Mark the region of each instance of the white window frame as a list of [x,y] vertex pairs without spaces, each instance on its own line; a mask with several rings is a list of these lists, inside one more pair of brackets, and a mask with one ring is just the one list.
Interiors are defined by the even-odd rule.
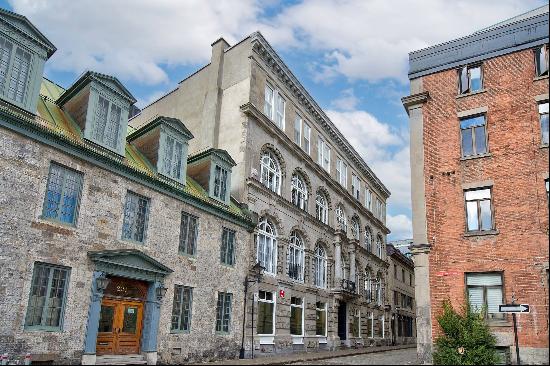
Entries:
[[[539,128],[541,132],[541,145],[546,146],[549,144],[549,133],[548,128],[545,132],[543,129],[542,122],[543,116],[546,116],[547,120],[549,117],[549,100],[538,104],[539,120]],[[549,123],[548,121],[547,124]],[[546,142],[545,140],[546,137]]]
[[365,205],[368,210],[372,212],[372,192],[365,184]]
[[303,134],[303,141],[302,148],[309,156],[311,153],[311,128],[307,122],[303,120],[303,131],[302,136]]
[[324,169],[328,172],[330,173],[330,156],[331,150],[330,148],[323,138],[319,136],[318,141],[318,164]]
[[365,246],[366,250],[370,253],[372,253],[373,245],[373,237],[372,230],[369,228],[371,227],[366,226],[365,229]]
[[358,200],[360,199],[360,184],[359,177],[353,173],[352,174],[352,193],[354,197]]
[[[305,260],[304,249],[305,247],[304,242],[299,233],[294,230],[291,232],[289,244],[287,254],[287,265],[289,278],[290,278],[294,281],[302,283],[304,282]],[[290,276],[290,265],[292,264],[299,266],[299,270],[296,278]]]
[[303,121],[302,117],[298,114],[297,113],[295,118],[294,125],[294,132],[293,139],[296,144],[300,147],[301,147],[302,137],[302,129]]
[[304,344],[303,340],[305,335],[305,314],[304,297],[296,297],[298,296],[294,297],[297,298],[301,300],[301,304],[299,305],[293,304],[291,299],[290,307],[292,312],[292,308],[301,308],[302,310],[301,315],[301,334],[299,335],[291,334],[293,344]]
[[345,212],[342,207],[341,205],[338,205],[336,210],[335,211],[336,217],[336,221],[337,225],[339,225],[342,230],[347,233],[347,220]]
[[385,337],[385,319],[384,315],[381,315],[380,318],[382,334],[381,337],[383,340]]
[[316,245],[314,255],[314,286],[318,288],[322,288],[322,289],[326,288],[327,282],[327,260],[326,251],[320,245]]
[[336,170],[336,174],[338,178],[338,182],[345,188],[347,189],[347,164],[340,158],[337,159]]
[[[265,217],[263,217],[258,224],[257,243],[257,251],[256,255],[257,261],[261,263],[265,268],[264,273],[268,275],[275,276],[277,267],[277,232],[275,226]],[[263,247],[263,259],[260,255],[260,244],[262,236],[264,238]],[[269,256],[266,250],[269,245],[271,246]],[[271,258],[268,263],[267,257]]]
[[297,207],[305,211],[307,211],[308,192],[306,184],[304,179],[299,173],[295,173],[292,177],[291,182],[291,202]]
[[[325,314],[325,327],[324,325],[325,334],[323,335],[317,335],[315,336],[319,338],[319,343],[321,344],[325,344],[327,343],[328,325],[328,313],[327,304],[328,303],[319,301],[315,303],[316,307],[316,315],[317,317],[317,311],[323,312],[324,310]],[[322,308],[317,307],[318,302],[324,303],[324,307]]]
[[[260,163],[260,182],[269,189],[279,195],[281,194],[281,189],[282,175],[279,161],[274,155],[273,153],[268,151],[261,156]],[[264,180],[265,177],[268,180]]]
[[371,321],[371,326],[369,338],[372,339],[374,338],[374,314],[373,312],[369,312],[370,315],[368,316]]
[[318,220],[328,225],[328,201],[326,197],[323,193],[319,192],[317,192],[316,197],[316,216]]
[[[264,96],[264,114],[270,118],[268,119],[274,120],[274,114],[275,106],[274,102],[275,98],[275,89],[273,88],[268,84],[265,85]],[[268,98],[269,94],[271,95],[270,98]],[[270,92],[268,95],[268,91],[270,91]]]
[[[276,100],[275,109],[275,123],[280,129],[284,131],[285,129],[285,118],[286,100],[282,97],[280,92],[277,90],[275,90],[275,102]],[[280,109],[280,104],[282,100],[282,112]]]
[[[361,338],[361,316],[360,309],[355,309],[354,312],[353,317],[353,321],[354,323],[357,319],[357,336],[354,338]],[[353,334],[352,335],[353,337]]]
[[[274,338],[276,331],[276,324],[275,320],[276,310],[276,301],[275,293],[270,291],[267,291],[259,290],[257,294],[257,300],[259,304],[259,302],[272,303],[273,305],[272,320],[273,328],[273,332],[270,334],[259,334],[261,333],[256,334],[260,337],[260,344],[273,344],[274,342]],[[272,300],[268,300],[260,298],[260,292],[269,293],[273,294],[272,295]]]
[[352,227],[352,234],[354,239],[360,240],[360,224],[358,219],[354,216],[351,221]]
[[377,250],[377,256],[381,259],[383,259],[383,239],[379,236],[378,235],[376,240]]

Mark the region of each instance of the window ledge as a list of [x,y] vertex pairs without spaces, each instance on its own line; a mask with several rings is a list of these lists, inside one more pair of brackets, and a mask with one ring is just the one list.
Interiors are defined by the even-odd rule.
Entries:
[[549,144],[541,144],[539,148],[541,149],[548,148],[549,148]]
[[474,155],[463,157],[460,158],[460,161],[465,161],[480,158],[490,157],[493,155],[490,153],[486,153],[482,154]]
[[178,251],[178,255],[182,257],[184,257],[190,260],[195,261],[197,260],[197,256],[198,255],[194,254],[193,255]]
[[46,225],[64,230],[66,230],[69,232],[76,231],[77,227],[76,223],[68,223],[61,221],[44,217],[45,216],[39,216],[38,221],[34,221],[38,224],[41,224]]
[[504,319],[487,319],[487,325],[490,327],[510,327],[512,326],[511,322],[508,321]]
[[546,75],[538,76],[534,77],[533,80],[534,81],[542,80],[544,79],[548,79],[549,77],[549,76],[547,73]]
[[464,237],[487,236],[492,235],[498,235],[499,233],[499,231],[495,229],[491,229],[493,230],[479,231],[466,232],[464,233]]
[[171,330],[169,334],[173,335],[177,335],[190,334],[190,330]]
[[465,94],[460,94],[456,96],[456,99],[458,99],[474,95],[485,93],[488,90],[484,89],[482,89],[473,92],[463,93]]

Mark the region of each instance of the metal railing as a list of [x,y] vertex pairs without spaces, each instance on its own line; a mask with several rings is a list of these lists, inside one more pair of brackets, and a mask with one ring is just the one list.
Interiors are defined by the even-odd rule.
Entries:
[[356,286],[355,282],[350,280],[344,279],[342,279],[341,284],[341,286],[342,290],[353,293],[356,293]]

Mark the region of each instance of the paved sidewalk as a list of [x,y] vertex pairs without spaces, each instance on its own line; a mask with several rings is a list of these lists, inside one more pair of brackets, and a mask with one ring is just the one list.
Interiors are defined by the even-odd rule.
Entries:
[[249,365],[264,365],[268,364],[275,365],[285,365],[297,363],[317,361],[326,359],[358,355],[396,350],[402,349],[415,348],[415,344],[410,345],[390,346],[371,347],[367,347],[355,349],[349,349],[333,351],[319,351],[303,353],[297,353],[286,355],[263,356],[252,359],[231,359],[209,363],[203,363],[200,365],[219,365],[226,364]]

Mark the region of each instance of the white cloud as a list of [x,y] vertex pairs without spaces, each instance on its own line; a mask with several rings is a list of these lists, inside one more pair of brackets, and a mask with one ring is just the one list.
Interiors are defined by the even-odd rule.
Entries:
[[341,74],[352,80],[363,79],[374,81],[390,77],[405,82],[407,69],[407,52],[464,35],[543,4],[542,0],[490,0],[486,1],[466,0],[408,0],[404,1],[368,0],[306,0],[288,5],[269,0],[188,0],[184,1],[170,0],[149,1],[145,0],[9,0],[15,11],[28,17],[58,48],[47,67],[79,74],[88,68],[112,74],[124,79],[149,84],[167,83],[168,79],[164,66],[200,64],[208,62],[211,51],[209,45],[222,35],[231,45],[257,29],[261,30],[269,41],[279,48],[321,51],[326,55],[311,65],[315,71],[313,78],[318,81],[328,81]]
[[410,239],[412,238],[412,223],[411,219],[407,216],[402,214],[399,214],[395,216],[387,215],[387,225],[391,232],[391,240]]
[[[214,1],[192,0],[183,1],[169,0],[152,1],[140,0],[119,0],[115,1],[101,0],[11,0],[14,11],[25,15],[55,44],[58,50],[47,64],[54,70],[72,71],[78,74],[88,69],[109,73],[126,80],[132,80],[147,84],[168,83],[168,77],[163,67],[167,65],[183,65],[209,62],[210,57],[210,44],[222,35],[229,43],[236,43],[243,35],[243,30],[253,28],[261,9],[255,0],[227,1]],[[280,41],[283,36],[278,36],[275,40]]]
[[340,97],[332,101],[331,104],[333,107],[339,110],[349,111],[355,109],[360,100],[355,96],[353,88],[349,88],[342,91]]
[[387,186],[391,193],[388,205],[393,209],[401,210],[410,208],[410,165],[408,131],[398,130],[385,123],[379,121],[372,115],[363,110],[345,111],[328,110],[327,114],[350,143],[363,158],[382,182]]
[[454,1],[440,0],[414,0],[398,1],[376,0],[305,0],[287,8],[272,22],[280,25],[275,29],[284,29],[287,39],[289,29],[293,30],[295,41],[283,43],[272,42],[279,47],[295,46],[325,52],[325,61],[317,64],[315,79],[324,81],[332,79],[339,74],[352,80],[361,79],[373,81],[391,77],[406,82],[408,52],[463,36],[544,4],[542,0],[458,0]]

